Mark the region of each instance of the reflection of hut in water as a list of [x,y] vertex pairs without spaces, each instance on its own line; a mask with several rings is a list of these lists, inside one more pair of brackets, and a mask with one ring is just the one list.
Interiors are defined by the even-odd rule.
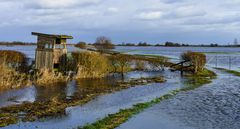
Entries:
[[46,69],[51,70],[55,69],[64,68],[65,64],[66,64],[67,48],[66,46],[67,44],[66,40],[69,39],[73,39],[73,37],[72,36],[62,35],[44,34],[40,33],[32,32],[32,36],[33,35],[39,36],[37,38],[37,46],[35,56],[35,68],[39,70],[40,69]]

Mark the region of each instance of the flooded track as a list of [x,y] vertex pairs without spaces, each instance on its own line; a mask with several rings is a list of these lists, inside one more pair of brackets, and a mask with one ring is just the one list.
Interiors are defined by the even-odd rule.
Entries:
[[121,125],[118,129],[157,129],[161,128],[166,129],[239,129],[240,125],[240,77],[233,76],[219,71],[215,71],[218,73],[218,79],[214,80],[213,83],[203,86],[195,90],[186,92],[182,92],[177,95],[173,98],[162,102],[146,110],[135,117],[131,119],[127,122]]

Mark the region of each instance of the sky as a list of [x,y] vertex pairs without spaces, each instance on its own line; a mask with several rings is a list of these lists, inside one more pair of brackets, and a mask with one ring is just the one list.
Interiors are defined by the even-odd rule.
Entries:
[[168,41],[193,44],[204,44],[215,43],[224,44],[233,43],[235,37],[240,40],[240,0],[0,0],[0,41],[18,41],[33,42],[37,39],[33,35],[32,37],[31,32],[37,32],[57,34],[64,34],[71,35],[75,38],[68,42],[75,43],[81,41],[90,42],[94,42],[98,36],[105,36],[111,38],[114,43],[131,42],[146,42],[154,44]]

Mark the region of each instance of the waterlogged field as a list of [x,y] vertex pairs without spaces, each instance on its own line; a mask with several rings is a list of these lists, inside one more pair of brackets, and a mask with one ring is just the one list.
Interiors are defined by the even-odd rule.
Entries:
[[[179,72],[172,72],[166,70],[163,72],[128,72],[125,77],[126,80],[135,79],[146,77],[164,76],[167,82],[163,83],[154,83],[132,87],[113,92],[116,87],[114,84],[122,79],[120,76],[116,76],[103,79],[91,80],[82,80],[56,84],[51,87],[45,87],[33,86],[5,91],[0,91],[0,107],[5,107],[14,104],[20,104],[26,102],[38,102],[64,98],[70,100],[75,97],[81,95],[98,92],[102,90],[107,90],[104,94],[100,94],[89,102],[78,106],[68,107],[64,113],[53,117],[46,118],[32,122],[22,122],[4,127],[4,129],[18,129],[49,128],[53,129],[70,128],[76,128],[96,121],[105,117],[109,114],[116,113],[121,109],[129,108],[138,103],[147,102],[170,92],[170,91],[185,87],[189,83],[185,78],[181,78]],[[192,91],[182,92],[170,99],[162,102],[148,109],[132,118],[118,127],[120,129],[142,129],[151,128],[155,129],[160,127],[168,129],[188,129],[186,128],[195,129],[218,128],[228,129],[231,128],[236,129],[240,126],[240,104],[239,77],[233,75],[222,70],[218,70],[212,69],[217,73],[218,77],[211,83]],[[178,62],[181,54],[187,51],[194,51],[206,53],[208,61],[208,68],[215,67],[219,67],[236,70],[239,70],[240,62],[240,48],[229,48],[215,47],[217,48],[199,47],[116,47],[116,50],[122,52],[130,54],[138,54],[170,57],[172,61]],[[0,46],[0,50],[16,50],[25,53],[30,59],[34,59],[36,46],[14,46],[10,47],[4,46]],[[69,52],[80,50],[69,45]]]
[[[67,108],[66,113],[56,117],[52,117],[44,119],[39,121],[31,122],[23,122],[5,127],[2,128],[6,129],[18,128],[22,129],[45,128],[57,129],[62,128],[75,128],[79,126],[84,126],[85,124],[94,122],[99,119],[103,118],[109,114],[118,112],[121,109],[128,108],[135,104],[142,102],[146,102],[151,100],[157,97],[159,97],[171,91],[179,88],[184,87],[184,80],[179,77],[179,73],[174,73],[167,71],[160,73],[141,73],[135,72],[127,74],[127,78],[135,78],[153,76],[160,75],[164,75],[168,81],[165,83],[155,83],[146,85],[138,86],[130,88],[116,92],[102,95],[85,104],[81,106],[71,107]],[[55,94],[60,94],[64,95],[69,94],[71,98],[73,92],[81,94],[77,91],[85,89],[82,87],[86,87],[88,89],[94,89],[94,86],[99,88],[103,87],[107,87],[106,83],[102,87],[98,81],[98,83],[92,84],[89,82],[85,84],[70,82],[64,89],[64,86],[58,88],[58,86],[49,89],[45,88],[45,93],[41,90],[37,91],[36,89],[34,95],[35,101],[40,101],[35,98],[36,96],[42,99],[47,98],[52,95],[51,93],[55,92]]]
[[117,50],[123,52],[130,54],[140,54],[149,55],[160,56],[158,55],[165,56],[171,58],[173,62],[179,62],[179,58],[181,55],[183,53],[187,51],[200,52],[205,53],[207,56],[207,65],[211,67],[218,67],[236,70],[239,70],[240,72],[240,48],[222,47],[117,47]]
[[[132,54],[138,54],[147,55],[160,56],[158,55],[169,57],[174,62],[179,62],[179,57],[180,59],[181,54],[187,51],[202,52],[206,54],[207,56],[207,62],[208,66],[214,67],[218,67],[236,70],[240,70],[240,48],[228,47],[133,47],[117,46],[115,51],[125,52],[123,53]],[[20,51],[26,54],[29,58],[34,59],[35,55],[35,50],[36,46],[0,46],[0,50],[15,50]],[[68,50],[69,52],[76,51],[81,51],[73,46],[68,46]]]

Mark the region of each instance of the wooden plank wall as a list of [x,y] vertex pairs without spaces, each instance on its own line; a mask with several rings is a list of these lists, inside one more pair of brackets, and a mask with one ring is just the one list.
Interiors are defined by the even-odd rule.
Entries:
[[36,50],[36,69],[44,69],[44,68],[46,69],[53,70],[53,51],[52,51]]

